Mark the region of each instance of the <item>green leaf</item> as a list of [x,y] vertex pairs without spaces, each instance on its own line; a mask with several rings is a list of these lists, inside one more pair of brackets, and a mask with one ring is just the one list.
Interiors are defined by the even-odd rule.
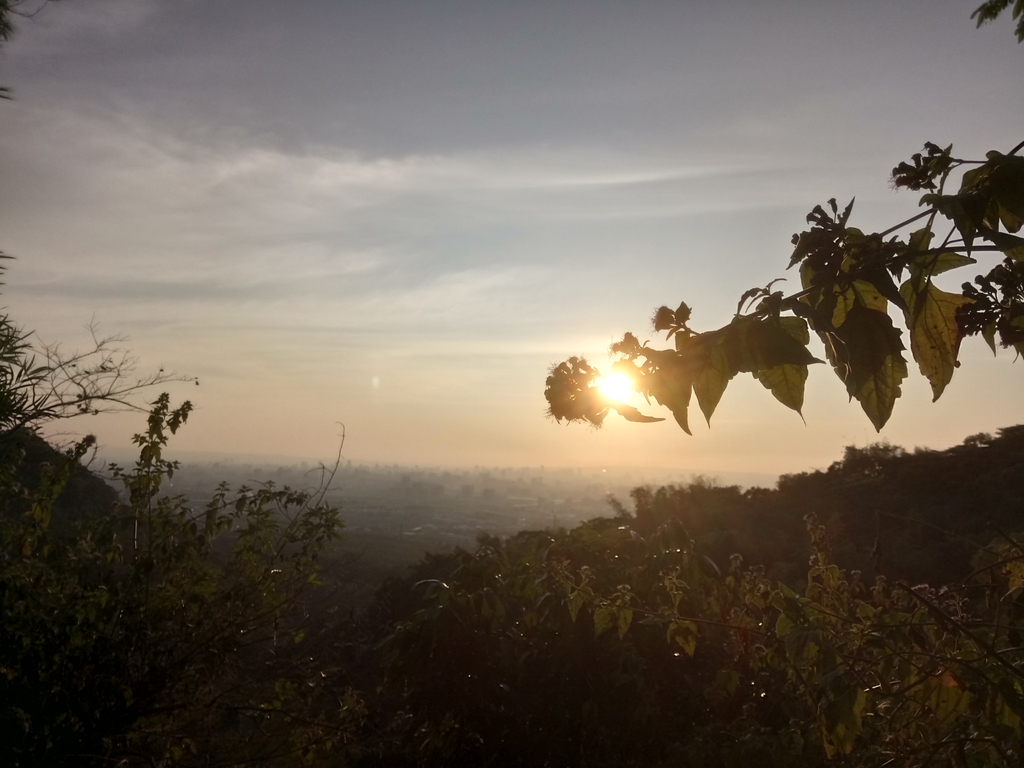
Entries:
[[782,404],[798,413],[802,417],[805,383],[808,376],[808,367],[804,365],[791,365],[787,364],[759,371],[755,375],[765,388],[769,389],[775,398]]
[[583,605],[585,601],[585,596],[582,590],[576,589],[571,595],[568,602],[568,606],[572,622],[575,622],[580,609]]
[[879,292],[875,286],[868,282],[857,279],[846,291],[837,294],[836,302],[832,317],[832,325],[836,328],[841,326],[850,310],[857,305],[885,312],[888,305],[887,299]]
[[905,348],[900,339],[900,332],[885,312],[856,305],[849,310],[843,324],[834,333],[828,334],[830,360],[840,378],[844,382],[851,397],[856,399],[877,430],[881,429],[890,417],[894,403],[901,394],[900,384],[907,375],[907,365],[902,353]]
[[929,277],[968,265],[977,263],[977,259],[953,252],[943,252],[943,253],[919,256],[908,262],[911,278],[919,287]]
[[867,700],[866,693],[857,686],[850,686],[842,695],[825,703],[821,713],[821,724],[827,753],[830,758],[852,752],[856,737],[862,732],[862,716]]
[[612,627],[615,622],[616,609],[612,606],[604,606],[597,608],[594,612],[595,637],[599,636]]
[[721,397],[734,374],[730,369],[727,358],[719,343],[712,343],[709,353],[709,360],[695,378],[693,385],[693,391],[709,426],[711,417],[720,401]]
[[911,351],[923,375],[928,379],[932,389],[934,402],[939,398],[950,380],[957,365],[957,359],[962,337],[956,318],[956,313],[959,308],[974,301],[970,298],[940,290],[928,281],[921,290],[915,290],[910,279],[900,289],[908,305],[906,316],[907,325],[910,331]]
[[618,633],[619,639],[623,638],[629,629],[633,616],[633,612],[630,608],[621,607],[616,610]]
[[810,335],[807,323],[804,319],[797,317],[782,317],[778,319],[779,326],[803,346],[808,346],[810,339]]
[[1024,589],[1024,562],[1018,560],[1007,563],[1004,567],[1004,574],[1007,576],[1009,589],[1011,591]]
[[809,340],[809,333],[801,338],[797,327],[806,329],[805,321],[800,318],[787,318],[785,323],[778,317],[769,317],[751,324],[746,337],[749,356],[753,364],[752,372],[782,365],[807,365],[821,362],[810,353],[806,346]]
[[794,622],[784,613],[780,613],[776,622],[776,628],[775,628],[777,637],[783,638],[794,628]]
[[952,673],[947,670],[940,674],[930,678],[922,685],[912,692],[912,695],[931,710],[938,722],[939,727],[947,727],[960,715],[967,710],[971,702],[971,694],[964,689]]
[[669,625],[667,635],[667,639],[669,643],[674,642],[678,644],[691,658],[694,654],[696,649],[697,635],[697,626],[695,622],[684,620],[674,622]]

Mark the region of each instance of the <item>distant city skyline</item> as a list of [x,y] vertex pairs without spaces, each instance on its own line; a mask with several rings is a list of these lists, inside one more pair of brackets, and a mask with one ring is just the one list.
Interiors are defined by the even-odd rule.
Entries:
[[[169,450],[333,459],[343,421],[347,460],[432,466],[547,466],[684,468],[693,473],[774,475],[824,467],[841,457],[843,446],[885,439],[905,447],[949,447],[970,434],[1024,422],[1023,369],[1005,350],[995,359],[978,338],[965,342],[961,367],[938,404],[914,365],[890,424],[879,436],[826,365],[810,371],[803,422],[748,376],[730,385],[708,431],[695,408],[693,438],[672,424],[632,425],[612,417],[601,432],[555,424],[544,416],[543,382],[549,365],[578,353],[606,367],[608,346],[627,330],[656,341],[649,319],[658,304],[690,303],[699,330],[726,323],[742,291],[786,274],[791,235],[817,203],[856,197],[853,224],[880,229],[916,212],[917,196],[888,188],[889,169],[932,140],[973,158],[1024,139],[1024,45],[1016,45],[1009,17],[976,31],[969,15],[979,1],[820,3],[517,2],[312,0],[299,4],[263,0],[165,3],[158,0],[78,0],[50,4],[18,26],[0,53],[0,84],[12,87],[13,102],[0,102],[0,249],[12,256],[1,295],[14,320],[49,340],[82,346],[92,318],[107,332],[127,334],[145,372],[162,367],[196,376],[201,384],[170,387],[174,399],[191,398],[198,408]],[[57,431],[93,431],[110,451],[127,451],[142,416],[123,414],[56,424]]]

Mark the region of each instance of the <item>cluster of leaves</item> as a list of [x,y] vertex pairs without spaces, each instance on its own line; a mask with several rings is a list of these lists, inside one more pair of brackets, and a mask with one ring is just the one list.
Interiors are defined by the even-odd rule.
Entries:
[[[20,327],[5,313],[0,312],[0,437],[24,428],[35,428],[49,421],[77,416],[127,410],[145,412],[149,407],[138,404],[136,397],[143,391],[173,382],[199,382],[195,378],[160,369],[154,373],[140,375],[136,373],[138,358],[124,346],[125,338],[117,335],[102,336],[94,325],[90,325],[91,345],[83,350],[65,351],[60,344],[33,343],[33,334]],[[0,260],[12,258],[0,252]],[[0,275],[4,268],[0,263]]]
[[589,522],[569,531],[522,533],[506,541],[484,539],[476,552],[429,559],[417,575],[382,594],[404,606],[383,642],[392,721],[381,726],[390,738],[373,764],[617,765],[927,766],[931,765],[1008,766],[1019,764],[1024,712],[1024,654],[1018,645],[1023,619],[1017,598],[1024,589],[1024,551],[1012,537],[981,550],[974,573],[963,586],[938,590],[879,579],[872,584],[832,563],[824,528],[809,518],[812,557],[803,588],[794,590],[733,558],[725,572],[698,552],[677,519],[649,528],[627,515]]
[[81,521],[76,531],[62,536],[51,529],[52,506],[86,447],[83,443],[44,471],[41,484],[30,491],[4,482],[4,513],[0,519],[0,603],[4,618],[0,631],[0,723],[7,765],[121,764],[268,764],[314,756],[346,736],[359,701],[333,688],[328,702],[323,687],[332,669],[308,654],[303,644],[309,592],[316,586],[320,553],[342,527],[336,509],[323,503],[322,495],[268,485],[231,492],[222,485],[204,509],[194,510],[185,498],[161,493],[178,466],[161,455],[169,437],[187,420],[189,403],[172,410],[165,394],[154,403],[146,432],[135,437],[141,455],[133,470],[111,467],[130,501],[103,518]]
[[987,0],[972,13],[972,18],[976,18],[978,27],[994,20],[1012,4],[1012,18],[1017,20],[1016,35],[1019,42],[1024,42],[1024,0]]
[[[1024,142],[1006,154],[992,151],[983,162],[954,158],[950,149],[927,143],[924,152],[893,169],[893,185],[928,192],[920,200],[926,211],[885,231],[867,234],[849,224],[853,201],[841,211],[833,198],[807,215],[811,228],[794,236],[790,267],[799,269],[802,290],[787,296],[770,285],[744,292],[731,323],[714,331],[696,332],[689,327],[690,309],[684,302],[676,310],[661,306],[653,317],[654,330],[674,339],[674,349],[655,349],[629,332],[610,349],[619,357],[612,369],[630,377],[635,391],[669,409],[682,429],[690,434],[688,411],[692,396],[709,422],[729,382],[740,373],[752,374],[782,403],[800,414],[809,365],[822,362],[807,349],[812,329],[821,341],[825,358],[878,431],[888,421],[908,371],[903,334],[890,315],[890,304],[898,310],[909,337],[911,354],[938,399],[956,370],[961,342],[967,336],[981,333],[995,353],[997,339],[1001,346],[1024,350],[1024,239],[1016,235],[1024,222],[1024,158],[1016,156]],[[610,400],[597,389],[601,373],[578,357],[551,370],[545,393],[552,417],[599,423],[611,407],[633,421],[654,421]],[[935,276],[977,263],[972,254],[991,251],[1003,254],[1006,260],[964,286],[961,295],[942,290],[934,283]],[[957,193],[944,193],[952,171],[967,166]],[[949,221],[950,229],[939,244],[933,243],[939,220]],[[926,225],[901,237],[895,233],[923,219]]]

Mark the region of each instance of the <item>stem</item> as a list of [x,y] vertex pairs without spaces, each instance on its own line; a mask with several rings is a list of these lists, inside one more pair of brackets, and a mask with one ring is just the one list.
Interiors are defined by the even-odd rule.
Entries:
[[879,236],[883,237],[904,227],[920,219],[932,214],[934,210],[930,209],[910,218],[880,233]]
[[1019,679],[1024,679],[1024,674],[1002,656],[995,646],[979,637],[955,618],[946,613],[938,606],[918,593],[912,588],[902,582],[897,582],[896,586],[903,590],[923,604],[938,618],[958,630],[972,641],[978,647],[984,650],[987,656],[1006,668],[1013,676]]

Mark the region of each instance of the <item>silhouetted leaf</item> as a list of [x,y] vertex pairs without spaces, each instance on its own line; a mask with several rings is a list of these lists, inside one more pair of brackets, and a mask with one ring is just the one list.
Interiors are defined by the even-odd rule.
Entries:
[[801,318],[787,318],[791,325],[784,324],[780,318],[769,317],[764,319],[740,318],[731,323],[735,334],[732,347],[723,347],[731,367],[738,372],[755,372],[782,365],[806,365],[822,361],[813,357],[804,343],[792,331],[796,326],[791,323],[805,323]]
[[689,321],[691,314],[691,309],[685,302],[681,302],[675,311],[675,319],[678,324],[683,325]]
[[980,230],[981,235],[991,242],[1007,256],[1018,261],[1024,261],[1024,238],[1000,232],[985,228]]
[[648,416],[639,412],[637,408],[620,402],[609,401],[608,405],[628,421],[638,423],[652,423],[665,421],[665,418]]
[[901,309],[906,309],[903,298],[900,294],[892,276],[888,270],[882,267],[860,273],[862,280],[872,285],[876,291]]
[[681,428],[688,434],[692,434],[688,425],[688,410],[692,389],[691,373],[685,364],[673,355],[672,357],[664,356],[659,359],[657,369],[646,377],[649,394],[661,404],[669,408]]
[[1010,232],[1018,232],[1024,222],[1024,158],[1009,157],[990,174],[990,184],[993,195],[998,205],[999,218],[1005,228]]
[[855,305],[848,312],[844,322],[831,336],[835,342],[831,347],[832,362],[837,373],[844,382],[851,397],[857,399],[877,430],[881,429],[890,417],[894,403],[901,393],[900,384],[907,374],[907,366],[901,352],[905,348],[900,339],[900,334],[887,314],[878,310]]
[[921,199],[921,205],[932,207],[947,218],[951,220],[963,239],[969,254],[977,229],[975,222],[965,207],[963,198],[957,195],[926,194]]
[[933,394],[933,401],[938,399],[951,379],[956,366],[958,353],[962,337],[956,318],[957,308],[973,302],[970,298],[940,290],[928,281],[921,290],[915,290],[912,280],[908,280],[901,289],[909,308],[906,313],[907,325],[910,331],[911,351],[923,375],[929,380]]
[[985,341],[990,348],[994,355],[996,355],[997,351],[995,343],[996,330],[997,330],[995,323],[990,323],[982,328],[982,335]]
[[856,305],[885,312],[887,308],[887,300],[877,289],[874,285],[868,282],[858,280],[853,282],[852,286],[845,291],[837,294],[836,301],[832,316],[832,325],[837,328],[843,324],[849,311]]
[[709,360],[695,378],[693,384],[693,390],[701,409],[710,427],[710,419],[720,401],[721,397],[734,374],[730,369],[727,359],[719,343],[711,343],[709,353]]
[[965,266],[976,263],[977,259],[953,252],[945,252],[938,254],[926,254],[914,258],[908,264],[912,279],[916,279],[920,283],[923,279]]

